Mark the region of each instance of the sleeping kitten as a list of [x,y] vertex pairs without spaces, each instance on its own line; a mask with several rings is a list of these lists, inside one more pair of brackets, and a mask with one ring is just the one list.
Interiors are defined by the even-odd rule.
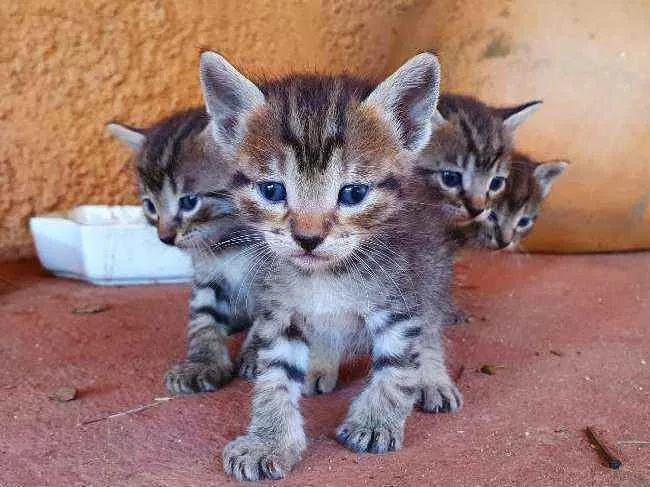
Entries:
[[431,54],[418,55],[374,89],[368,83],[349,77],[292,76],[261,86],[254,85],[217,54],[205,52],[201,58],[201,78],[215,141],[235,153],[239,171],[232,180],[232,193],[242,216],[260,233],[273,257],[269,259],[250,337],[257,350],[257,367],[249,432],[227,445],[223,456],[225,472],[241,480],[280,479],[291,469],[307,446],[298,404],[301,388],[315,355],[336,368],[343,355],[371,351],[373,370],[366,389],[356,398],[337,434],[338,440],[353,450],[380,453],[401,448],[405,421],[416,399],[425,396],[430,411],[456,411],[462,398],[445,369],[439,332],[448,294],[451,254],[429,205],[418,204],[405,178],[408,167],[430,137],[432,117],[438,95],[439,65]]
[[541,101],[534,101],[511,108],[492,108],[471,97],[456,95],[441,95],[433,122],[435,131],[429,143],[418,160],[417,171],[423,175],[435,194],[435,198],[442,198],[449,203],[450,211],[459,222],[471,220],[482,214],[491,201],[498,199],[503,193],[510,166],[510,156],[514,130],[539,108]]
[[192,109],[172,116],[147,129],[136,129],[114,123],[107,127],[116,137],[130,146],[136,152],[136,168],[144,213],[147,219],[157,227],[160,240],[166,244],[179,247],[191,256],[195,275],[189,303],[188,344],[187,359],[171,368],[164,380],[170,392],[175,394],[211,391],[220,387],[232,378],[233,368],[227,345],[227,335],[250,326],[253,301],[248,292],[252,278],[249,272],[255,260],[264,253],[258,237],[237,220],[228,194],[221,189],[231,176],[226,170],[225,155],[220,152],[209,134],[205,132],[209,119],[205,109]]
[[563,172],[569,163],[562,161],[551,161],[539,163],[520,153],[514,153],[512,157],[512,165],[503,197],[490,207],[487,220],[481,221],[476,221],[467,226],[456,229],[455,236],[460,245],[493,249],[506,249],[513,250],[518,248],[520,241],[530,233],[539,213],[542,201],[547,197],[554,182]]

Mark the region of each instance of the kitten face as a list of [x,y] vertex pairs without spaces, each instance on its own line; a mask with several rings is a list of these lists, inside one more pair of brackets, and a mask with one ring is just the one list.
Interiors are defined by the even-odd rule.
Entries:
[[459,220],[469,220],[480,217],[490,203],[499,199],[504,193],[510,166],[510,154],[514,129],[535,111],[541,102],[533,102],[509,109],[493,109],[472,98],[454,95],[443,95],[440,99],[435,124],[437,128],[417,164],[417,171],[426,178],[427,182],[444,200],[458,209],[457,214]]
[[[393,137],[379,118],[370,111],[349,105],[338,120],[317,120],[318,116],[296,117],[282,110],[292,105],[282,100],[283,108],[269,106],[250,121],[250,133],[243,142],[242,153],[247,162],[242,171],[248,181],[235,195],[248,217],[255,221],[273,251],[301,266],[310,267],[324,266],[344,259],[360,247],[361,243],[373,236],[373,230],[394,215],[399,207],[399,182],[395,175],[400,172],[400,165],[398,141]],[[303,120],[292,127],[284,124],[285,117]],[[294,96],[301,96],[301,81],[296,81]],[[263,152],[255,149],[265,144]],[[367,134],[372,134],[372,140],[368,140]]]
[[541,204],[549,192],[552,184],[557,177],[562,174],[567,165],[565,161],[554,161],[537,163],[524,156],[515,155],[512,166],[507,189],[502,199],[495,203],[489,211],[487,219],[481,223],[480,239],[484,246],[493,249],[516,249],[522,239],[526,237],[531,231],[539,213]]
[[136,168],[144,214],[149,222],[157,226],[159,239],[164,243],[186,249],[190,249],[205,246],[207,242],[216,240],[221,232],[222,219],[232,214],[233,208],[226,195],[215,189],[224,187],[224,183],[229,180],[224,167],[220,167],[218,154],[208,135],[203,133],[209,122],[205,110],[197,109],[175,115],[147,129],[134,129],[116,124],[110,124],[108,129],[136,151]]
[[[432,55],[419,55],[373,91],[367,83],[352,78],[336,77],[297,76],[266,84],[259,93],[245,98],[261,100],[255,108],[241,111],[245,124],[238,150],[239,171],[233,180],[233,196],[243,216],[263,235],[271,250],[277,255],[307,270],[337,266],[357,252],[363,253],[364,242],[371,240],[400,211],[400,174],[405,174],[409,155],[423,146],[430,134],[429,121],[435,106],[439,76],[437,62]],[[208,106],[224,106],[220,93],[232,93],[234,88],[225,89],[213,86],[218,83],[233,83],[244,93],[252,88],[240,80],[241,75],[222,59],[201,57],[204,89]],[[225,134],[219,127],[214,138],[225,140],[238,137],[236,133]],[[234,71],[226,76],[223,70]]]

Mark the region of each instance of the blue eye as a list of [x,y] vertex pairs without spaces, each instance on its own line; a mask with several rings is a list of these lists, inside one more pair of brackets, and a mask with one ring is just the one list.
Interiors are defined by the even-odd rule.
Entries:
[[505,178],[503,177],[497,176],[492,179],[490,183],[489,189],[494,192],[499,190],[504,186],[505,182]]
[[533,220],[529,217],[526,216],[521,218],[520,219],[517,224],[520,227],[527,227],[532,221]]
[[353,206],[358,204],[362,202],[366,196],[368,192],[369,188],[367,185],[357,184],[350,184],[342,187],[339,192],[338,198],[338,202],[343,205],[348,206]]
[[494,223],[496,223],[498,222],[498,218],[497,214],[493,211],[490,211],[489,215],[488,216],[488,220]]
[[191,211],[195,209],[199,201],[199,197],[192,194],[182,196],[179,200],[179,208],[183,211],[187,212]]
[[154,204],[151,199],[145,197],[142,201],[144,207],[147,213],[151,215],[156,215],[156,208]]
[[285,187],[282,183],[278,182],[262,182],[258,184],[258,188],[263,197],[269,201],[276,203],[286,200],[286,191]]
[[458,187],[462,185],[462,175],[460,172],[445,170],[441,171],[441,178],[444,185],[451,188]]

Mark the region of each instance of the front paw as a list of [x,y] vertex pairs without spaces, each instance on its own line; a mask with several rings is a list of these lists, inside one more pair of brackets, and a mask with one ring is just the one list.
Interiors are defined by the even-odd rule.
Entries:
[[347,421],[338,427],[336,437],[339,442],[350,449],[358,453],[365,452],[380,454],[390,451],[395,451],[401,448],[403,440],[403,424],[399,426],[384,424],[360,424]]
[[299,459],[299,453],[290,451],[282,451],[277,442],[264,440],[255,435],[250,434],[245,436],[241,436],[228,444],[225,448],[223,454],[223,462],[225,473],[241,481],[279,480],[283,478],[292,468]]
[[452,380],[448,377],[443,377],[441,380],[425,385],[421,388],[421,397],[418,404],[424,412],[435,413],[439,413],[456,412],[462,405],[462,395]]
[[170,393],[175,394],[189,394],[213,391],[221,387],[232,379],[232,365],[228,364],[220,364],[216,362],[204,362],[187,360],[172,367],[165,376],[165,384]]
[[257,363],[257,351],[253,349],[242,349],[237,359],[237,368],[239,376],[240,376],[250,381],[254,380],[258,372]]
[[308,396],[320,394],[327,394],[333,391],[336,386],[338,378],[338,369],[332,371],[314,370],[314,371],[310,369],[302,386],[302,393],[304,396]]

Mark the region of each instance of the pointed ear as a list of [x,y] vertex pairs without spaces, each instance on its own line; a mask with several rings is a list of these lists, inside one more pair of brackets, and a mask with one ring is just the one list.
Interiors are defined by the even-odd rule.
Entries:
[[122,142],[129,146],[133,151],[138,152],[141,150],[146,140],[146,137],[143,130],[133,128],[115,122],[107,124],[107,129],[117,138]]
[[536,100],[511,108],[504,108],[498,110],[503,120],[504,127],[512,132],[518,127],[540,108],[543,102],[540,100]]
[[249,112],[265,103],[265,98],[262,92],[249,80],[239,72],[219,54],[210,51],[201,53],[200,62],[200,79],[207,110],[214,122],[214,135],[231,143],[237,142],[241,137],[245,119]]
[[555,179],[561,175],[568,165],[567,161],[556,161],[541,162],[535,169],[533,174],[542,190],[542,196],[545,198],[548,194]]
[[432,132],[432,119],[435,113],[439,95],[440,77],[440,66],[435,55],[428,53],[422,53],[412,58],[386,79],[367,97],[363,104],[378,109],[388,122],[392,124],[399,135],[405,149],[415,151],[422,149],[429,139]]

